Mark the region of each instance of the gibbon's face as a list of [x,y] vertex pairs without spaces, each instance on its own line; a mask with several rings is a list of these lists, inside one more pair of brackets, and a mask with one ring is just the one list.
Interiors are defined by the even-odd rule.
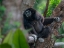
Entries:
[[29,8],[25,10],[23,14],[23,17],[26,19],[31,21],[36,20],[36,10],[33,9],[33,8]]

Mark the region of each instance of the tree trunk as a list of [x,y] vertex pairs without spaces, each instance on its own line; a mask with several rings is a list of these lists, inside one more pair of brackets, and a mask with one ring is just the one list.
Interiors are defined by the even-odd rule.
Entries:
[[[24,10],[30,7],[34,7],[33,6],[35,2],[35,0],[3,0],[3,5],[6,7],[5,16],[10,17],[8,16],[12,17],[10,20],[10,24],[14,24],[13,23],[18,21],[19,22],[21,23],[20,28],[23,29],[24,29],[22,22],[23,24],[22,20],[23,22],[23,14]],[[51,37],[51,35],[46,39],[45,40],[43,43],[41,43],[38,41],[37,40],[36,47],[37,48],[52,48],[54,43],[53,39]],[[11,12],[11,16],[10,14]]]
[[36,46],[36,48],[53,48],[54,46],[55,41],[50,37],[53,35],[50,34],[48,38],[44,39],[44,42],[41,42],[37,41]]
[[[10,21],[11,24],[13,24],[13,22],[17,22],[17,21],[21,23],[22,23],[22,22],[23,18],[23,11],[28,8],[31,7],[33,7],[34,3],[35,0],[4,0],[3,3],[3,4],[6,8],[6,12],[5,10],[6,14],[7,17],[11,16],[12,17]],[[22,25],[19,27],[24,28],[22,26],[24,25],[20,24]],[[11,15],[8,14],[12,13],[11,14]]]
[[61,19],[59,23],[57,22],[55,22],[53,26],[55,30],[56,28],[56,30],[60,27],[61,27],[62,22],[64,22],[64,0],[63,0],[59,3],[61,4],[57,4],[59,5],[53,10],[52,17],[60,17]]
[[[24,29],[22,22],[23,20],[23,14],[24,10],[30,7],[33,7],[35,0],[3,0],[3,4],[6,8],[5,15],[7,18],[10,17],[10,24],[14,24],[14,22],[19,22],[21,24],[19,28]],[[10,16],[10,14],[11,14],[11,15]]]
[[[52,15],[51,15],[52,17],[60,17],[61,19],[59,23],[58,22],[54,22],[54,25],[53,25],[54,28],[53,28],[56,35],[59,35],[59,32],[57,30],[58,30],[58,28],[60,28],[62,24],[62,22],[64,22],[64,0],[61,0],[61,1],[58,5],[53,11]],[[61,48],[61,46],[59,47],[58,46],[56,48]],[[61,34],[60,37],[61,37]],[[57,33],[58,32],[58,34]],[[57,32],[56,31],[57,31]],[[59,37],[59,36],[58,36]]]

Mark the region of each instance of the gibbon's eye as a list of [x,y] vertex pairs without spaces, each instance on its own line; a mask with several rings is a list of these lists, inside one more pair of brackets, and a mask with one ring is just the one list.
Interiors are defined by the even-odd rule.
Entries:
[[26,10],[25,13],[26,17],[31,17],[32,14],[30,10]]

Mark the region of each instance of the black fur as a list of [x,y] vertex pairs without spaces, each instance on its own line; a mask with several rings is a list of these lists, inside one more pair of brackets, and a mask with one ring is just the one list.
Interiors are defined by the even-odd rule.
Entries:
[[48,18],[44,19],[43,25],[46,25],[51,24],[54,20],[55,22],[54,18]]
[[[30,29],[31,27],[31,23],[34,19],[35,21],[36,10],[33,9],[33,8],[29,8],[25,10],[23,14],[24,21],[23,19],[24,27],[26,29]],[[26,16],[25,12],[27,11],[30,10],[31,12],[31,16],[29,17]]]
[[[23,14],[23,16],[26,20],[31,21],[35,20],[36,16],[36,10],[33,9],[33,8],[29,8],[25,10]],[[27,17],[25,13],[26,13],[26,11],[30,11],[31,12],[31,16]],[[30,12],[28,12],[28,13],[29,13]]]
[[[50,31],[49,27],[46,27],[44,28],[43,24],[46,25],[52,23],[50,22],[54,22],[49,20],[50,21],[49,23],[47,19],[47,23],[46,21],[43,23],[41,21],[42,19],[41,18],[37,20],[37,18],[38,18],[36,14],[36,10],[32,9],[34,8],[29,8],[25,10],[23,14],[23,18],[24,18],[23,22],[24,24],[24,28],[27,29],[34,28],[34,29],[30,31],[31,33],[36,34],[33,32],[36,32],[38,37],[47,38],[51,31]],[[28,18],[25,12],[29,10],[31,13],[30,15],[28,11],[27,15],[28,13]],[[36,23],[35,27],[32,23],[35,22],[35,21],[39,23]],[[38,32],[35,28],[39,28],[37,29],[41,28],[40,32],[39,30]],[[51,20],[52,20],[52,19],[51,18]],[[37,26],[38,26],[39,27],[37,27]]]

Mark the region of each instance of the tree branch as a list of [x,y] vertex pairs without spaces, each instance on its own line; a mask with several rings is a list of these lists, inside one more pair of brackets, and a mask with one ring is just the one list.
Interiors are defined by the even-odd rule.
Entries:
[[63,34],[56,36],[57,39],[62,38],[64,38],[64,34]]
[[56,47],[64,45],[64,42],[56,42],[54,45],[54,47]]
[[47,0],[46,7],[44,13],[44,17],[46,17],[47,12],[49,4],[49,0]]

